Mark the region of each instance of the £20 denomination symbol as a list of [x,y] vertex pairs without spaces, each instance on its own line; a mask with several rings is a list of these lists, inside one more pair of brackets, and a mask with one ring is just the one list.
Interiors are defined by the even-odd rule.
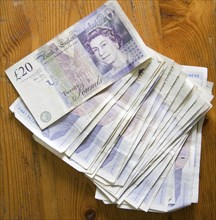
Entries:
[[25,63],[24,66],[20,66],[19,68],[14,71],[14,72],[16,79],[16,80],[23,79],[21,78],[29,73],[27,72],[32,72],[33,68],[31,64],[29,63]]

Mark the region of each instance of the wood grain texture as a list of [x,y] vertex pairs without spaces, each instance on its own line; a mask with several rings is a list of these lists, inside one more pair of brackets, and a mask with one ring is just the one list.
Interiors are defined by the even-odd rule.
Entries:
[[[95,187],[86,177],[69,166],[34,141],[29,131],[17,121],[9,110],[9,107],[18,95],[4,73],[5,69],[21,59],[100,6],[105,1],[99,0],[0,0],[0,7],[0,130],[0,219],[40,220],[45,219],[75,219],[124,220],[128,219],[135,220],[156,220],[182,220],[186,219],[195,220],[211,220],[216,219],[216,162],[216,101],[213,99],[213,108],[207,115],[203,128],[202,151],[201,162],[199,203],[175,212],[166,214],[158,214],[124,210],[117,209],[115,205],[105,205],[101,202],[94,199]],[[182,64],[204,66],[209,69],[209,81],[215,81],[216,77],[216,26],[216,1],[209,0],[120,0],[120,4],[147,45]]]

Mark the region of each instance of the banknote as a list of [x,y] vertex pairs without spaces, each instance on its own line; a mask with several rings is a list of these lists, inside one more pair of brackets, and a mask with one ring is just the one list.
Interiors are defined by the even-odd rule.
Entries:
[[[26,128],[30,130],[33,134],[38,132],[38,125],[35,120],[34,118],[26,106],[20,98],[18,98],[11,106],[10,108],[13,113],[14,111],[15,116]],[[76,164],[67,157],[64,153],[61,153],[55,149],[39,138],[35,135],[33,135],[33,137],[35,140],[36,141],[43,146],[48,150],[65,162],[76,169],[81,172],[83,172],[82,169],[80,169],[73,164]]]
[[6,70],[7,75],[37,122],[42,130],[47,127],[67,113],[97,93],[113,83],[150,58],[147,48],[141,39],[139,35],[117,2],[118,1],[108,1],[94,12],[84,18],[61,33],[41,47],[30,54]]

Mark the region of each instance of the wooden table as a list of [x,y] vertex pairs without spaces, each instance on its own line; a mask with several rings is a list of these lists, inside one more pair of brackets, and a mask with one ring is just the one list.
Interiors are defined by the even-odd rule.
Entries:
[[[129,219],[137,220],[146,219],[175,220],[179,219],[202,220],[216,219],[216,121],[216,103],[214,98],[212,110],[207,115],[204,125],[203,132],[200,180],[199,203],[172,213],[162,214],[145,213],[140,211],[131,211],[118,209],[115,205],[106,205],[94,199],[95,186],[82,174],[72,168],[34,141],[30,132],[16,120],[13,114],[9,111],[9,107],[18,95],[4,72],[5,69],[21,59],[100,6],[105,1],[99,0],[0,0],[0,42],[1,46],[0,55],[1,61],[0,74],[0,119],[1,132],[0,141],[0,219],[24,219],[28,220],[35,219],[57,219],[61,220],[68,219],[92,219],[109,220],[114,219],[118,220]],[[216,77],[216,28],[216,2],[212,0],[175,0],[171,1],[165,0],[121,0],[119,3],[147,45],[182,64],[205,66],[209,69],[208,77],[209,81],[215,81]],[[213,93],[215,94],[215,87]]]

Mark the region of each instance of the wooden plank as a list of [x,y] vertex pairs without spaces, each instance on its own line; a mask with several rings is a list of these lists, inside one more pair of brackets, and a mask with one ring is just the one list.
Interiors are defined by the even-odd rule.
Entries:
[[[0,219],[100,219],[104,220],[116,219],[120,220],[127,219],[145,219],[150,220],[157,219],[161,220],[170,219],[189,219],[193,220],[202,219],[215,219],[216,195],[215,151],[216,139],[216,117],[215,98],[213,102],[213,108],[207,115],[203,130],[202,152],[199,203],[175,212],[167,214],[158,214],[124,210],[117,209],[115,205],[105,205],[101,202],[94,199],[95,187],[83,174],[79,173],[39,145],[32,138],[31,133],[16,120],[8,108],[18,95],[6,76],[4,70],[42,45],[101,5],[105,1],[99,0],[45,0],[0,0],[0,7],[0,100],[0,180]],[[172,1],[162,0],[121,0],[119,2],[147,45],[182,64],[205,66],[209,68],[209,80],[215,81],[216,59],[216,35],[215,31],[216,19],[215,11],[216,2],[212,0],[176,0]]]

